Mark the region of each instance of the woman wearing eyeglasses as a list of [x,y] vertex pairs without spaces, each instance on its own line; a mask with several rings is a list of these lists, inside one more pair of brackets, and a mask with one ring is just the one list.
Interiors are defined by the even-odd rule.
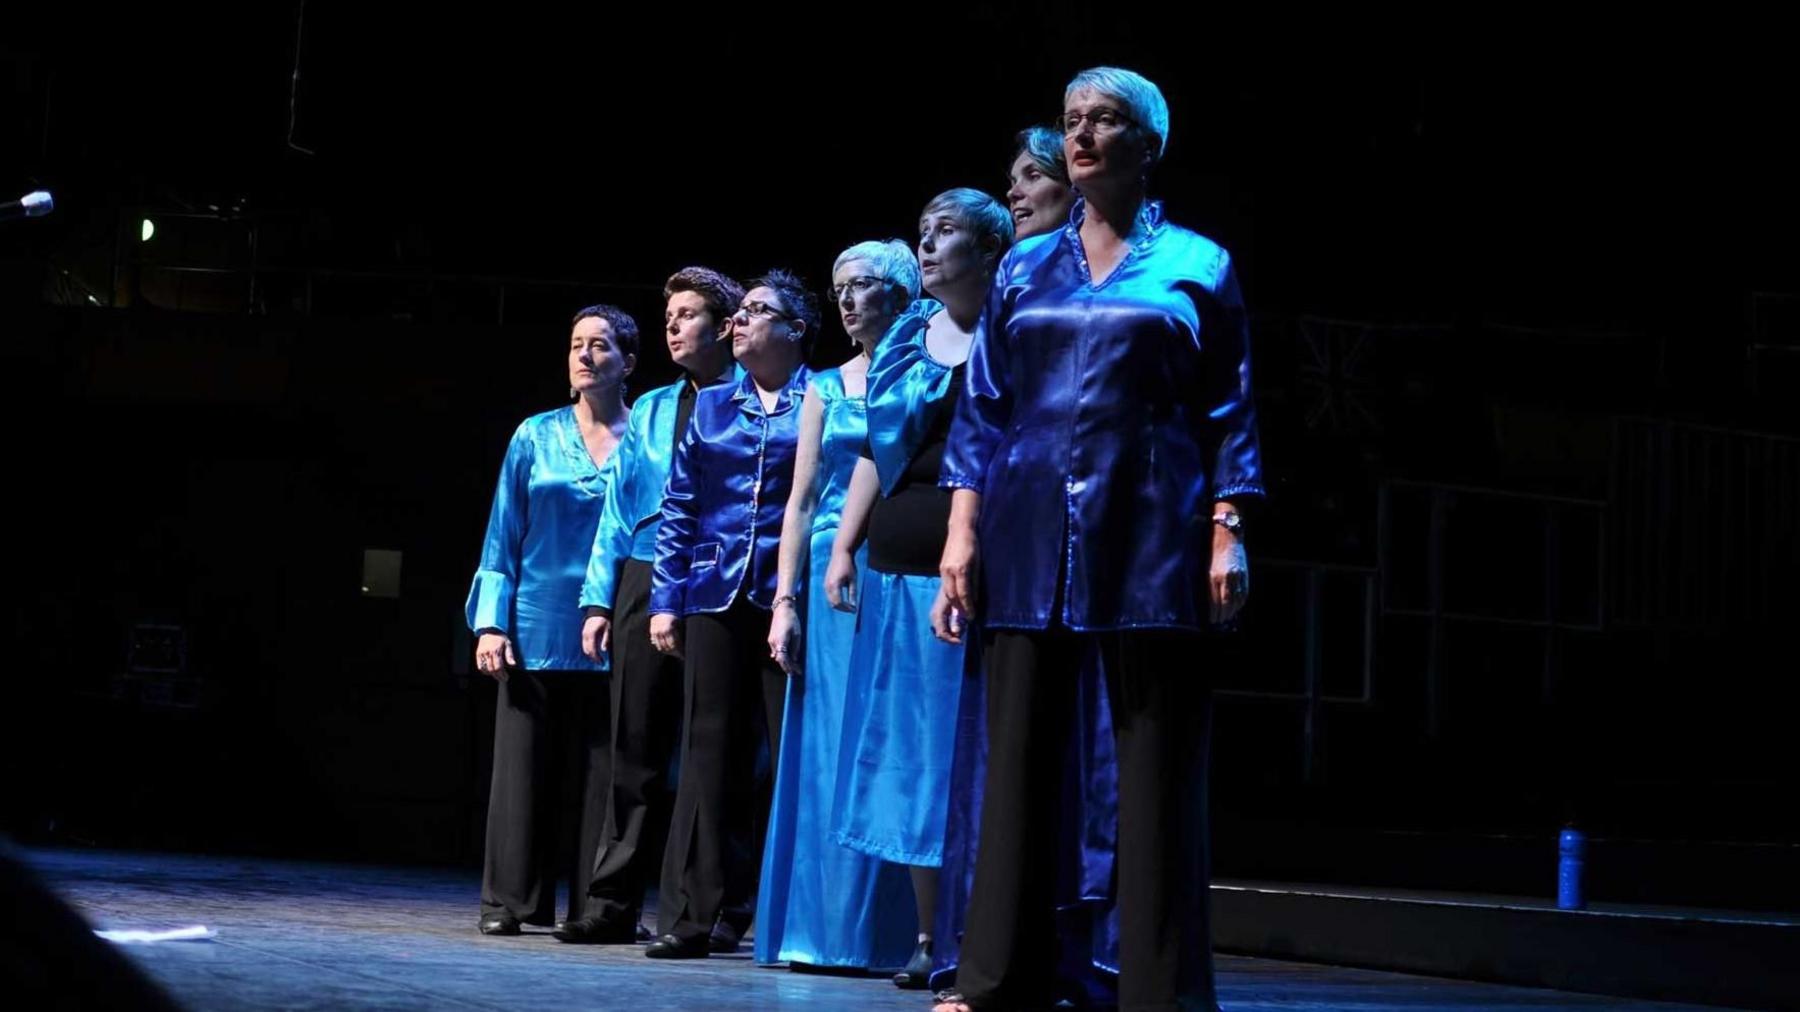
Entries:
[[790,676],[776,782],[766,836],[756,923],[755,957],[759,963],[866,968],[902,965],[913,948],[913,926],[905,876],[880,860],[837,845],[830,837],[830,818],[844,715],[844,695],[855,616],[832,609],[821,589],[849,482],[866,436],[865,391],[871,355],[891,323],[917,296],[920,282],[917,262],[905,242],[865,241],[843,250],[833,266],[831,296],[856,355],[839,367],[813,373],[803,404],[794,478],[782,527],[776,601],[768,634],[769,653]]
[[730,925],[730,938],[712,939],[726,900],[727,862],[746,861],[744,882],[756,865],[754,855],[728,845],[732,830],[743,833],[756,822],[754,768],[759,741],[777,756],[787,679],[767,648],[771,609],[777,606],[777,558],[782,519],[793,475],[803,395],[810,374],[803,363],[820,320],[815,299],[791,273],[773,271],[751,283],[733,320],[733,353],[744,374],[739,382],[715,385],[697,393],[691,418],[671,460],[657,538],[649,606],[651,643],[664,654],[684,655],[685,726],[680,756],[681,770],[662,867],[657,938],[646,950],[647,957],[665,959],[705,958],[713,944],[732,950],[744,925]]
[[[994,270],[1013,237],[1012,218],[994,198],[973,189],[952,189],[931,200],[921,214],[918,250],[924,287],[934,298],[918,302],[889,329],[869,369],[867,449],[855,468],[824,585],[834,607],[857,611],[833,822],[835,839],[847,847],[911,869],[918,928],[915,951],[894,983],[905,988],[925,988],[931,968],[933,927],[964,657],[962,647],[934,641],[927,619],[939,589],[938,570],[950,498],[938,485],[939,466],[972,337]],[[867,566],[859,585],[856,557],[867,535]]]
[[1057,757],[1068,743],[1083,656],[1098,653],[1112,710],[1118,786],[1116,882],[1119,923],[1119,1006],[1124,1009],[1215,1008],[1207,906],[1206,762],[1211,708],[1204,627],[1234,618],[1249,589],[1238,505],[1264,492],[1249,375],[1247,319],[1231,257],[1216,243],[1163,220],[1159,204],[1146,198],[1146,178],[1167,147],[1169,111],[1157,86],[1134,72],[1104,67],[1081,72],[1064,89],[1064,151],[1079,199],[1066,229],[1032,238],[1007,255],[986,303],[940,479],[955,492],[941,570],[946,594],[932,621],[944,639],[961,641],[960,616],[979,614],[988,709],[988,751],[979,850],[955,993],[940,996],[939,1012],[1045,1005],[1056,947],[1049,898],[1037,885],[1055,876],[1061,854],[1054,834],[1061,784]]

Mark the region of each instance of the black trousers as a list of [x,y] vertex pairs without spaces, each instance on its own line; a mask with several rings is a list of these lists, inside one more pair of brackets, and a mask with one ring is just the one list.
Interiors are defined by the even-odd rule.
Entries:
[[767,652],[770,613],[740,598],[723,613],[689,615],[684,622],[685,698],[680,777],[662,870],[657,931],[690,939],[707,937],[719,920],[741,937],[753,914],[753,887],[761,866],[756,826],[766,819],[769,780],[759,783],[755,770],[759,747],[766,746],[772,763],[778,752],[787,678]]
[[606,786],[609,780],[608,676],[594,671],[514,671],[500,684],[496,712],[493,769],[487,818],[481,909],[483,914],[508,913],[524,922],[545,925],[554,922],[557,883],[560,876],[570,883],[569,918],[585,913],[585,887],[603,831]]
[[601,846],[592,871],[587,912],[617,925],[638,923],[646,887],[660,867],[673,798],[666,777],[679,729],[683,671],[682,661],[659,653],[650,643],[648,605],[652,566],[647,562],[628,560],[621,567],[612,623],[611,730],[611,781]]
[[1061,763],[1072,724],[1079,665],[1091,640],[1097,639],[1114,719],[1119,789],[1115,884],[1120,927],[1120,1009],[1215,1008],[1207,895],[1209,868],[1207,790],[1212,695],[1202,672],[1195,670],[1202,643],[1196,634],[1157,630],[1091,634],[1050,631],[989,630],[983,644],[988,696],[988,760],[976,871],[957,976],[958,989],[978,1007],[1045,1008],[1057,954],[1050,889],[1057,871]]

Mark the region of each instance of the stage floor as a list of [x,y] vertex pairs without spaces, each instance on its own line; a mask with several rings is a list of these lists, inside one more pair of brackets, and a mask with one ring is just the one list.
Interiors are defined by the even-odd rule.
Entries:
[[[542,928],[511,938],[487,938],[476,932],[478,877],[472,873],[169,854],[35,850],[26,859],[56,891],[100,929],[160,929],[200,924],[218,932],[214,940],[122,946],[131,958],[182,1004],[193,1009],[548,1009],[719,1010],[788,1008],[925,1010],[930,1006],[924,992],[900,992],[884,979],[804,974],[753,965],[747,953],[688,962],[647,961],[636,947],[572,946],[558,943]],[[1428,1009],[1675,1010],[1685,1006],[1221,955],[1217,961],[1224,1009],[1419,1011]]]

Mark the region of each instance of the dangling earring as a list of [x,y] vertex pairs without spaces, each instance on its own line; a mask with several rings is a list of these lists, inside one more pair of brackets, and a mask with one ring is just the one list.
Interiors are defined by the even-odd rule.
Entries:
[[575,388],[571,387],[569,389],[569,397],[572,401],[579,398],[579,393]]

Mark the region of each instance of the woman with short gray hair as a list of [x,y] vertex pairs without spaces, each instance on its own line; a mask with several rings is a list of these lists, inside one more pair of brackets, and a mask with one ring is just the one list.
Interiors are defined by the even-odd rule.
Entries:
[[830,821],[855,616],[833,610],[821,590],[850,479],[866,437],[865,390],[871,357],[888,326],[917,298],[921,274],[909,245],[897,239],[856,243],[839,254],[833,266],[830,295],[855,354],[840,366],[812,374],[803,403],[794,479],[784,514],[778,558],[777,595],[768,633],[769,653],[789,675],[777,776],[764,847],[756,920],[755,957],[758,963],[860,968],[900,966],[914,947],[905,877],[879,860],[838,845],[831,839]]
[[1028,239],[1005,257],[983,311],[940,478],[954,497],[940,569],[946,595],[931,617],[941,639],[961,643],[965,617],[978,618],[987,695],[988,750],[975,876],[954,992],[940,995],[939,1012],[1050,1005],[1057,949],[1051,898],[1038,884],[1053,880],[1063,856],[1055,841],[1063,749],[1068,748],[1084,656],[1099,656],[1111,709],[1118,789],[1115,862],[1121,1009],[1215,1008],[1207,903],[1206,783],[1211,702],[1205,628],[1233,621],[1249,590],[1240,506],[1264,493],[1250,381],[1247,316],[1230,254],[1213,241],[1164,220],[1145,183],[1166,149],[1170,118],[1159,88],[1135,72],[1102,66],[1081,72],[1066,87],[1061,121],[1071,182],[1080,194],[1065,230]]

